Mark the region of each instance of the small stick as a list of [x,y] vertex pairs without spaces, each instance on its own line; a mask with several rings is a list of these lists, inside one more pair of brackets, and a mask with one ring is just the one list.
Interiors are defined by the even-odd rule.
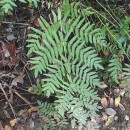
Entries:
[[13,113],[15,118],[16,118],[16,115],[14,110],[6,94],[6,93],[3,88],[0,82],[0,88],[2,91],[5,97],[8,102]]
[[32,107],[31,103],[24,97],[17,92],[16,90],[12,89],[13,92],[24,101],[31,107]]
[[1,21],[0,23],[5,24],[14,24],[18,25],[29,26],[29,24],[27,23],[16,23],[4,21]]

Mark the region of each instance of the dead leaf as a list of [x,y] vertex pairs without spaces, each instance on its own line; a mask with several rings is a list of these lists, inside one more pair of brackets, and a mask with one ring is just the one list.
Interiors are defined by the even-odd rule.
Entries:
[[25,111],[26,110],[21,110],[18,112],[18,116],[22,116]]
[[129,116],[125,114],[125,120],[129,121],[127,120],[129,120]]
[[116,115],[116,111],[114,109],[110,108],[106,108],[105,111],[108,115],[112,116]]
[[39,27],[40,26],[38,20],[38,18],[36,18],[35,20],[34,18],[33,24],[37,27]]
[[11,127],[7,125],[4,127],[4,130],[11,130]]
[[109,51],[103,51],[103,53],[106,57],[107,56],[109,55]]
[[118,107],[119,103],[120,105],[120,100],[121,100],[120,96],[119,96],[115,98],[115,107]]
[[8,35],[6,36],[8,37],[6,37],[8,41],[11,41],[16,40],[16,37],[12,34]]
[[25,76],[25,74],[23,73],[21,74],[16,78],[12,81],[11,86],[17,86],[17,83],[19,83],[23,84],[23,79]]
[[114,94],[117,95],[119,95],[120,91],[119,88],[115,88],[114,90]]
[[31,107],[28,111],[29,114],[33,113],[31,112],[36,112],[38,110],[37,107]]
[[34,92],[34,88],[33,87],[29,87],[28,89],[28,93],[29,91],[30,93]]
[[20,125],[19,130],[23,130],[25,129],[21,126]]
[[112,97],[109,97],[109,101],[110,107],[113,107],[114,105],[114,101]]
[[114,116],[114,120],[117,121],[118,119],[118,117],[116,116]]
[[17,119],[14,119],[10,121],[10,125],[13,127],[17,122]]
[[109,116],[106,122],[105,121],[105,126],[109,126],[112,121],[110,117]]
[[9,113],[5,110],[3,110],[4,114],[6,118],[10,118],[10,117]]
[[104,89],[108,87],[104,82],[100,82],[102,90],[103,89]]
[[105,121],[106,121],[108,117],[106,113],[104,112],[102,112],[102,120]]
[[106,98],[104,96],[101,100],[101,103],[104,108],[106,108],[108,106],[108,102]]

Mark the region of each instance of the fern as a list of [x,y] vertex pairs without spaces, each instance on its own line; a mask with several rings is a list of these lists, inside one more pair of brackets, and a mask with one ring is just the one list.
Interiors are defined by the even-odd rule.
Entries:
[[109,65],[108,64],[109,69],[108,67],[108,71],[110,74],[110,78],[111,76],[112,81],[117,82],[115,83],[119,84],[119,75],[122,71],[122,66],[118,56],[115,56],[115,57],[111,59]]
[[[18,7],[17,6],[15,2],[17,0],[1,0],[0,3],[0,9],[2,13],[7,13],[12,10],[13,10],[14,7]],[[29,2],[27,3],[33,3],[36,8],[38,5],[39,0],[19,0],[19,2],[25,3]]]
[[[96,101],[100,99],[97,94],[94,90],[95,87],[100,87],[99,77],[96,71],[98,70],[102,70],[103,68],[101,64],[102,60],[98,55],[95,49],[97,45],[101,48],[106,45],[105,37],[99,28],[94,29],[94,24],[92,24],[88,21],[87,23],[82,14],[80,15],[78,11],[78,6],[76,4],[74,7],[73,3],[68,6],[64,6],[67,1],[64,1],[63,6],[58,9],[57,13],[52,12],[52,20],[51,18],[52,23],[51,24],[42,17],[40,17],[39,22],[41,30],[32,27],[33,34],[29,34],[28,45],[29,49],[28,54],[33,54],[33,56],[29,62],[33,65],[31,69],[34,70],[35,76],[36,78],[40,74],[42,75],[41,84],[42,91],[46,97],[50,97],[51,95],[55,95],[56,99],[55,101],[54,110],[60,114],[63,119],[67,116],[68,119],[71,119],[71,123],[73,128],[79,123],[79,129],[86,125],[86,122],[88,119],[95,118],[96,112],[100,108]],[[67,9],[71,6],[71,10]],[[41,91],[41,89],[37,89],[37,91]]]
[[41,118],[42,118],[44,122],[43,122],[42,126],[41,125],[40,128],[42,127],[44,129],[44,130],[48,130],[48,127],[50,130],[54,130],[60,128],[64,128],[64,127],[66,128],[68,124],[67,125],[67,121],[66,119],[62,119],[62,117],[55,111],[52,103],[46,103],[48,102],[43,103],[39,101],[38,102],[39,108],[38,108],[39,110],[39,114]]

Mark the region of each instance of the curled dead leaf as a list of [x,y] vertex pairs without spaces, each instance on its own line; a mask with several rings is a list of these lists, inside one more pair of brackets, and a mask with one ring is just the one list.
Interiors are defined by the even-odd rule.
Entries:
[[13,127],[17,122],[17,119],[14,119],[10,121],[10,125]]
[[119,96],[115,98],[115,107],[118,107],[119,103],[120,105],[120,100],[121,100],[120,96]]
[[101,100],[101,103],[104,108],[106,108],[108,106],[108,102],[106,98],[104,96]]
[[31,107],[28,111],[29,114],[33,113],[31,112],[36,112],[38,110],[37,107]]
[[4,127],[4,130],[11,130],[11,127],[7,125]]

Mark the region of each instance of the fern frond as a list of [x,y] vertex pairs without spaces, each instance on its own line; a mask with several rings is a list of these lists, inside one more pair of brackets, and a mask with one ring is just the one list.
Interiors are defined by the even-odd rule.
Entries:
[[109,74],[110,72],[110,76],[114,82],[119,83],[119,74],[120,74],[122,70],[122,66],[120,62],[119,57],[117,57],[115,56],[114,58],[110,60],[110,62],[108,66],[109,67],[108,70]]

